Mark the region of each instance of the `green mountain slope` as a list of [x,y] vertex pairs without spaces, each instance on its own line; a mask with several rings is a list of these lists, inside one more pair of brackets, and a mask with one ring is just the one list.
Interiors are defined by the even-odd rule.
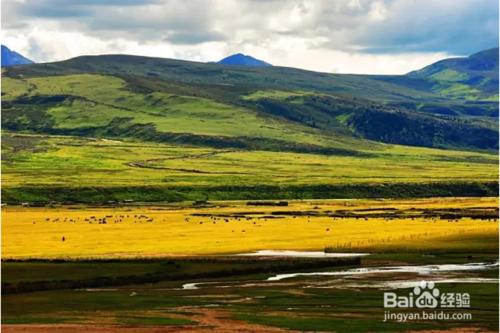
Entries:
[[13,131],[31,131],[40,133],[123,138],[127,137],[149,141],[172,142],[219,147],[233,147],[237,148],[355,154],[356,152],[349,148],[355,141],[365,146],[372,146],[376,144],[344,136],[324,133],[319,130],[299,123],[287,122],[277,117],[265,116],[251,109],[224,103],[209,98],[175,94],[159,87],[154,91],[145,90],[143,86],[133,85],[119,77],[90,74],[67,75],[18,79],[5,78],[3,88],[3,128]]
[[228,66],[212,63],[202,63],[168,59],[123,55],[104,55],[100,56],[83,56],[56,63],[38,64],[34,66],[27,66],[16,68],[9,68],[5,72],[8,77],[41,77],[45,76],[90,73],[125,76],[138,76],[191,85],[209,85],[224,89],[229,86],[237,86],[241,89],[247,90],[259,88],[264,89],[310,90],[327,93],[354,95],[377,100],[387,100],[433,98],[431,94],[374,79],[369,76],[319,73],[292,68],[278,67],[254,67]]
[[3,71],[3,128],[13,131],[33,131],[41,133],[112,137],[223,147],[287,151],[355,154],[353,147],[376,147],[375,141],[418,146],[490,150],[498,150],[498,104],[487,99],[474,101],[464,100],[433,91],[423,74],[395,77],[329,74],[280,67],[258,68],[246,68],[163,59],[120,55],[80,57],[61,62],[9,68]]
[[458,58],[446,59],[430,65],[420,70],[409,73],[409,77],[425,79],[429,82],[432,90],[446,96],[474,100],[498,100],[498,94],[499,48],[494,48],[488,50],[482,51],[465,58]]

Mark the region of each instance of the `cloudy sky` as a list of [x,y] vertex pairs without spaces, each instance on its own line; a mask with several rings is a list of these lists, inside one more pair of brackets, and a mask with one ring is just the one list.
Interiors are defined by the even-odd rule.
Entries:
[[404,73],[445,57],[466,55],[485,49],[498,46],[499,9],[497,0],[259,0],[2,0],[2,28],[1,35],[2,43],[37,62],[57,61],[85,54],[123,53],[201,61],[216,61],[230,54],[239,52],[252,55],[275,65],[296,67],[326,72],[353,73],[378,73],[389,74]]

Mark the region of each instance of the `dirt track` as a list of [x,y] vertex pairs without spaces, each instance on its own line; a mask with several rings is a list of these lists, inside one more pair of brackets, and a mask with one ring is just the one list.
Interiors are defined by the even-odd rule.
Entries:
[[229,318],[229,314],[225,311],[212,309],[192,308],[188,307],[182,309],[198,313],[187,318],[198,322],[198,325],[168,326],[154,326],[150,325],[146,326],[118,325],[80,324],[32,324],[10,325],[2,325],[2,333],[77,333],[114,333],[118,332],[129,333],[155,333],[188,332],[206,333],[206,332],[229,333],[235,332],[248,333],[268,333],[295,332],[293,331],[253,324],[242,321]]
[[[130,325],[90,324],[31,324],[9,325],[2,325],[2,333],[8,333],[98,333],[176,333],[180,332],[203,333],[211,332],[224,333],[281,333],[286,332],[291,333],[299,331],[288,330],[249,323],[239,320],[231,319],[228,312],[220,310],[186,307],[183,310],[197,313],[194,316],[186,317],[197,322],[197,325],[167,326],[155,326],[151,325],[145,326]],[[417,331],[420,333],[491,333],[491,331],[476,327],[462,327],[442,330],[435,330]],[[411,333],[414,331],[405,331]]]

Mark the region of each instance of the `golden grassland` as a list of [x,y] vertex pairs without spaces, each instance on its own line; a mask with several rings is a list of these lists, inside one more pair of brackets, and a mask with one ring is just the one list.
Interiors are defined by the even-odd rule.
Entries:
[[[196,207],[184,205],[129,206],[100,208],[69,206],[55,208],[6,206],[2,211],[2,246],[3,258],[96,258],[147,257],[236,253],[267,249],[309,250],[338,249],[345,251],[362,250],[384,251],[392,248],[415,249],[453,249],[459,240],[474,237],[495,237],[498,233],[498,218],[481,220],[464,217],[457,219],[445,219],[414,216],[412,212],[436,209],[497,209],[499,198],[434,198],[409,200],[338,200],[290,201],[288,206],[249,206],[244,202],[217,202],[205,207]],[[368,210],[371,214],[386,213],[389,209],[397,209],[401,214],[396,218],[362,216]],[[349,211],[362,215],[355,217],[332,217],[325,214]],[[471,250],[486,250],[487,245],[478,241],[471,243]]]

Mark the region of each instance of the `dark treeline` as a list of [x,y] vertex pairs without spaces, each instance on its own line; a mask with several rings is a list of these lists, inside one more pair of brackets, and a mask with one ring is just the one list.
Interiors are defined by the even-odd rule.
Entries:
[[75,203],[96,204],[118,204],[122,202],[171,202],[213,200],[255,200],[320,199],[371,198],[412,198],[435,197],[498,197],[498,182],[478,182],[448,183],[438,182],[436,183],[350,184],[328,185],[299,185],[277,186],[272,185],[238,186],[127,186],[105,187],[70,187],[46,186],[2,187],[2,202],[8,204],[15,204],[28,203],[32,205],[45,205],[51,203],[71,204]]

